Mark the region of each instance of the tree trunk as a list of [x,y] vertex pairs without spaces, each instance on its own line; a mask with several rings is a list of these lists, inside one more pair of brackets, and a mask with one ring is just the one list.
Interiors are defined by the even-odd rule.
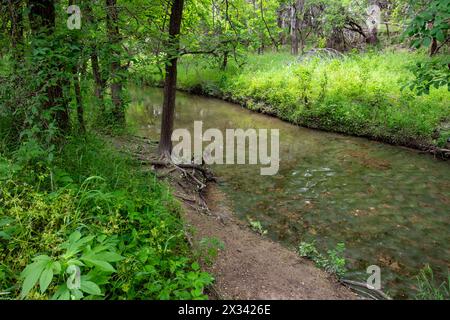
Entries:
[[[90,57],[92,70],[95,86],[95,95],[100,105],[100,109],[103,114],[105,111],[104,95],[106,82],[102,77],[101,72],[97,46],[94,42],[91,46],[91,50]],[[86,18],[89,23],[92,24],[96,23],[93,16],[92,10],[90,5],[89,0],[85,4]]]
[[111,51],[111,61],[110,65],[111,77],[111,96],[113,105],[113,109],[112,111],[114,119],[118,125],[125,125],[125,115],[122,94],[123,86],[122,81],[120,51],[116,48],[121,45],[121,41],[118,24],[118,13],[116,4],[116,0],[106,0],[107,10],[107,30],[110,43],[113,47]]
[[298,35],[296,27],[297,24],[296,9],[294,4],[290,9],[291,10],[290,17],[290,25],[291,45],[291,53],[294,55],[298,55],[298,39],[297,35]]
[[368,36],[366,40],[367,43],[372,45],[376,45],[378,42],[378,31],[377,27],[373,27],[369,32]]
[[[53,35],[55,27],[56,16],[54,0],[29,0],[29,18],[32,31],[35,36],[44,36],[49,37]],[[69,131],[70,127],[69,115],[67,102],[64,98],[63,89],[62,87],[63,83],[63,79],[57,79],[56,84],[48,87],[46,91],[48,99],[44,105],[45,109],[58,109],[54,111],[54,115],[58,128],[63,132]],[[52,79],[48,79],[50,82]]]
[[294,4],[291,7],[291,17],[290,21],[291,25],[291,53],[294,55],[298,55],[299,51],[299,30],[301,26],[301,20],[299,19],[299,15],[303,12],[304,4],[304,0],[296,0]]
[[[381,18],[381,16],[377,17],[373,16],[376,12],[376,10],[375,10],[370,13],[370,14],[372,18],[371,21],[372,26],[370,26],[368,31],[368,35],[366,39],[366,43],[373,45],[379,44],[378,43],[378,26],[381,22],[382,21],[375,19],[377,18]],[[377,0],[373,0],[369,1],[369,4],[379,6],[379,1]]]
[[159,146],[159,152],[162,157],[170,157],[172,146],[171,136],[173,131],[175,107],[177,73],[177,67],[179,48],[180,45],[179,38],[181,27],[184,0],[172,0],[169,29],[169,41],[167,50],[168,60],[165,67],[166,71],[164,89],[164,96],[161,127],[161,134]]
[[436,38],[433,38],[432,41],[430,48],[430,56],[434,56],[438,51],[438,43]]
[[84,120],[84,110],[82,100],[82,96],[80,84],[80,79],[78,75],[78,73],[75,69],[74,78],[74,89],[76,98],[77,108],[77,114],[80,131],[80,132],[85,133],[86,131]]
[[11,25],[11,32],[10,30],[14,65],[15,68],[23,59],[23,30],[24,30],[23,26],[22,5],[22,0],[8,0],[8,6]]
[[222,63],[221,70],[226,70],[228,63],[228,57],[229,53],[228,51],[224,51],[223,55],[223,59]]
[[104,95],[105,87],[105,82],[102,77],[100,69],[100,65],[98,56],[97,52],[97,48],[94,44],[91,49],[92,51],[90,56],[93,75],[94,80],[95,84],[95,95],[100,105],[100,109],[102,113],[105,111]]
[[[77,117],[79,126],[79,130],[81,133],[85,133],[86,129],[85,130],[84,115],[84,111],[82,99],[82,94],[80,82],[79,69],[79,63],[80,65],[79,57],[74,57],[73,65],[72,69],[73,81],[74,90],[77,109]],[[79,45],[78,41],[76,37],[69,38],[73,45]],[[74,4],[74,0],[68,0],[69,7]]]

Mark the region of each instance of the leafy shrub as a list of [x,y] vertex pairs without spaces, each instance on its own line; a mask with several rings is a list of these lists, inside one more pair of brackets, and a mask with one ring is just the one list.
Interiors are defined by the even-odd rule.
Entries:
[[[21,274],[23,281],[20,297],[25,298],[37,283],[39,283],[40,294],[44,294],[51,285],[56,285],[55,292],[52,298],[64,300],[75,299],[80,299],[84,297],[84,293],[92,297],[103,295],[101,290],[98,284],[108,284],[112,274],[116,272],[115,268],[111,264],[122,260],[124,258],[117,253],[117,237],[107,237],[106,235],[96,236],[87,236],[83,237],[79,231],[76,231],[69,236],[68,240],[60,245],[59,249],[64,250],[56,260],[46,255],[40,255],[33,258],[33,262],[26,267]],[[64,274],[71,275],[66,280]]]
[[446,59],[433,59],[429,61],[417,62],[415,66],[410,69],[416,77],[407,84],[411,90],[416,90],[419,95],[425,94],[429,94],[432,87],[436,89],[443,87],[447,87],[448,91],[450,88],[448,85],[450,82],[450,60]]

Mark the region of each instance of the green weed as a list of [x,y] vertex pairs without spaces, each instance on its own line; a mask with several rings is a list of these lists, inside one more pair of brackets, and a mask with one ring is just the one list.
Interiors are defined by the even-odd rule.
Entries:
[[247,217],[247,219],[252,230],[257,233],[261,235],[265,235],[269,232],[268,231],[264,229],[260,221],[253,220],[249,217]]
[[427,265],[422,269],[417,277],[417,290],[416,299],[423,300],[446,300],[450,299],[450,274],[448,277],[447,281],[440,284],[440,285],[436,284],[434,277],[433,271],[429,265]]
[[301,242],[298,248],[298,252],[301,257],[306,257],[310,259],[315,262],[318,267],[323,269],[330,273],[341,277],[347,272],[346,265],[346,261],[344,255],[345,249],[345,245],[342,243],[338,243],[334,249],[328,250],[326,255],[319,253],[316,247],[315,242]]

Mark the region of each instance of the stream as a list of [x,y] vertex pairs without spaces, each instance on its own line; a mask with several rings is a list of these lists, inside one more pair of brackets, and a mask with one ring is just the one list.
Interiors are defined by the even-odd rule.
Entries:
[[[321,253],[333,248],[339,243],[345,243],[348,272],[344,278],[364,281],[370,275],[366,273],[367,266],[376,265],[381,268],[382,289],[396,299],[414,298],[415,277],[427,263],[432,267],[436,279],[442,281],[447,278],[450,262],[450,164],[412,150],[388,145],[363,139],[298,127],[271,117],[249,111],[237,105],[214,99],[178,93],[177,99],[175,128],[188,128],[192,133],[194,121],[203,120],[203,129],[216,128],[224,132],[228,129],[280,129],[280,168],[278,174],[273,176],[260,176],[260,165],[215,165],[212,170],[220,179],[220,187],[227,195],[231,206],[239,217],[244,220],[250,219],[260,222],[271,238],[295,249],[301,241],[315,241]],[[136,88],[131,89],[132,102],[127,115],[128,122],[140,135],[158,140],[162,100],[162,89]]]

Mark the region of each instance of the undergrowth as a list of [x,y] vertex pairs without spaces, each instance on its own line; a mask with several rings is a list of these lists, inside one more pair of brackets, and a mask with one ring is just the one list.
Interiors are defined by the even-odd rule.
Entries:
[[13,299],[19,298],[36,299],[205,299],[204,288],[212,282],[212,276],[201,271],[197,262],[190,257],[190,249],[186,241],[183,226],[179,217],[179,207],[165,186],[161,185],[152,173],[143,173],[131,159],[117,152],[103,139],[89,135],[81,138],[72,138],[49,159],[49,153],[32,142],[24,144],[15,152],[0,155],[0,298]]

